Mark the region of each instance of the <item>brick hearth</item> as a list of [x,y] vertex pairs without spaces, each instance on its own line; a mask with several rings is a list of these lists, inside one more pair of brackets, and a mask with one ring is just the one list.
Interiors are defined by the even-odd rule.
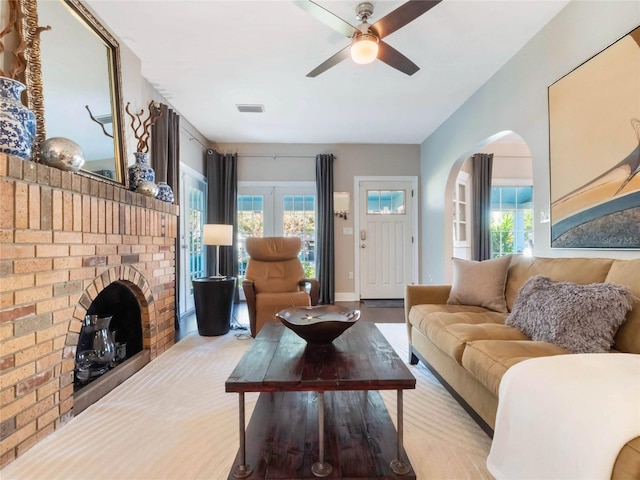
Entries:
[[0,466],[5,465],[68,421],[74,415],[73,376],[75,352],[82,321],[91,302],[106,286],[116,281],[126,285],[138,300],[142,313],[143,349],[149,353],[151,362],[174,343],[175,293],[175,249],[177,234],[177,206],[135,193],[113,184],[0,154],[0,404],[2,411],[0,422]]

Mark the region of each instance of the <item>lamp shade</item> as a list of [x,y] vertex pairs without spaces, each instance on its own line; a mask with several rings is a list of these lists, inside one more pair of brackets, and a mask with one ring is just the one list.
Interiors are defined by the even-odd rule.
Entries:
[[350,52],[353,61],[359,64],[365,64],[373,62],[377,58],[378,52],[378,38],[374,35],[368,33],[364,33],[354,37],[351,47]]
[[232,245],[233,237],[233,225],[219,224],[205,224],[203,227],[203,241],[205,245],[229,246]]

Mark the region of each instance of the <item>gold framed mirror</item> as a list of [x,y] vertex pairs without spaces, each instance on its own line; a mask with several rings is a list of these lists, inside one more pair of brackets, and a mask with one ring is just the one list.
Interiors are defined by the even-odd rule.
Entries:
[[[123,127],[121,66],[119,43],[79,0],[20,0],[24,15],[22,34],[29,48],[25,51],[26,60],[25,81],[27,88],[27,104],[36,116],[37,131],[33,152],[33,161],[40,161],[40,147],[47,137],[66,137],[79,144],[83,150],[86,161],[80,173],[126,185],[126,152]],[[41,32],[41,26],[50,26],[51,30]]]

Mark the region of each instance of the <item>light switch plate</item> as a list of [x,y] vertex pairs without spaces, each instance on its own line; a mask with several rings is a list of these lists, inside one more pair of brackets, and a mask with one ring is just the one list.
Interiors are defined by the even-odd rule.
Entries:
[[351,227],[343,227],[343,235],[353,235],[353,228]]

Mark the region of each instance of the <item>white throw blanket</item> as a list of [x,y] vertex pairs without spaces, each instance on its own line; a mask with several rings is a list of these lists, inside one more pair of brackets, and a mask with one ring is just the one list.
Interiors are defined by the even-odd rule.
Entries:
[[640,355],[628,354],[570,354],[526,360],[512,367],[505,373],[499,388],[499,401],[494,438],[486,466],[498,480],[515,479],[609,479],[617,456],[625,443],[640,434]]

